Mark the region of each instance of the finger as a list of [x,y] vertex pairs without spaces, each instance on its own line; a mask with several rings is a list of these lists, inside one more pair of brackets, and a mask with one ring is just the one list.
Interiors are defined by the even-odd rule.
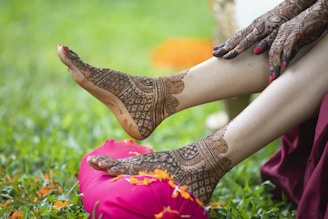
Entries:
[[220,44],[213,47],[213,51],[215,51],[221,48],[226,44],[224,43],[222,44]]
[[280,75],[280,66],[274,66],[270,72],[269,79],[269,83],[270,83],[274,80],[278,78]]
[[271,82],[280,76],[281,56],[282,53],[285,40],[285,38],[282,34],[278,34],[276,38],[273,42],[271,47],[269,51],[269,61],[270,71],[269,82]]
[[297,40],[297,38],[296,34],[291,34],[286,40],[283,51],[281,61],[282,59],[282,63],[281,65],[282,69],[288,68],[287,67],[289,63],[294,46]]
[[250,33],[246,36],[246,37],[242,39],[238,45],[232,50],[228,53],[223,56],[226,59],[231,59],[235,57],[247,49],[255,43],[258,39],[257,35],[255,33],[256,30],[255,29]]
[[278,32],[275,28],[271,33],[257,44],[254,49],[253,52],[257,55],[261,54],[268,50],[272,44],[277,35]]
[[246,37],[252,30],[253,28],[252,26],[248,26],[248,27],[240,31],[227,41],[224,46],[218,49],[213,52],[213,55],[217,57],[221,57],[228,53],[230,51],[238,45],[242,39]]

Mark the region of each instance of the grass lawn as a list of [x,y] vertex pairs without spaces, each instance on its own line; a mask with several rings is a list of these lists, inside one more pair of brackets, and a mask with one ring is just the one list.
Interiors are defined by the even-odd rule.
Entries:
[[[57,58],[56,45],[60,43],[68,45],[80,54],[83,59],[94,65],[113,68],[136,75],[151,76],[172,73],[179,69],[160,69],[153,65],[150,58],[152,51],[168,38],[190,38],[211,39],[214,29],[214,18],[208,1],[172,0],[159,1],[141,0],[107,1],[103,0],[83,1],[66,1],[20,0],[10,1],[0,0],[0,24],[2,28],[0,39],[0,69],[1,73],[0,88],[0,214],[4,218],[88,218],[87,213],[83,209],[78,188],[77,177],[80,160],[83,155],[109,138],[120,139],[128,138],[107,108],[77,85]],[[275,142],[243,162],[226,175],[220,182],[208,210],[213,218],[293,218],[296,210],[286,201],[273,201],[269,192],[273,188],[273,184],[261,182],[259,171],[261,164],[276,150],[278,142]],[[205,136],[211,132],[204,127],[206,116],[222,109],[218,102],[186,110],[169,118],[147,139],[138,143],[151,146],[158,151],[176,148],[190,143]]]

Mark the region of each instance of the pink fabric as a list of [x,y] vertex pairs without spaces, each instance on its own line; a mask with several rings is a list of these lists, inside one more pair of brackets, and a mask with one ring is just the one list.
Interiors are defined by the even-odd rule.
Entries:
[[128,219],[139,219],[154,218],[157,214],[157,218],[168,219],[191,218],[204,219],[209,217],[204,208],[197,204],[193,196],[193,201],[179,196],[173,199],[172,195],[174,188],[168,184],[168,181],[160,181],[151,176],[135,176],[139,180],[146,178],[157,180],[147,185],[134,185],[129,182],[130,176],[125,176],[114,181],[109,181],[115,177],[108,176],[105,172],[94,170],[88,165],[86,160],[89,155],[106,155],[118,159],[133,156],[137,153],[142,154],[152,152],[152,149],[137,144],[130,140],[124,141],[107,140],[104,144],[84,156],[82,160],[78,177],[80,185],[80,192],[84,194],[82,201],[86,211],[91,215],[95,208],[97,201],[96,218],[103,214],[103,218]]
[[313,218],[317,219],[324,218],[328,219],[328,92],[323,99],[318,117],[310,119],[298,127],[291,130],[283,136],[281,148],[274,154],[272,158],[265,163],[261,170],[263,180],[270,180],[279,187],[275,193],[278,194],[282,191],[286,193],[289,198],[297,205],[297,218],[302,218],[306,219]]

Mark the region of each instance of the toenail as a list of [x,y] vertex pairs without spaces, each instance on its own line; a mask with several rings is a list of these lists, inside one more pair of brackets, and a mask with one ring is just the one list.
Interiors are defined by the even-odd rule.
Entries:
[[68,47],[64,46],[62,46],[62,47],[66,54],[69,50]]

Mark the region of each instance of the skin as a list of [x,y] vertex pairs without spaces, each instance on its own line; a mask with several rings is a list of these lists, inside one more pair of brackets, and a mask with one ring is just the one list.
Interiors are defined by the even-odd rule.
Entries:
[[[192,144],[170,151],[166,151],[136,156],[131,158],[116,160],[106,156],[93,156],[88,158],[89,165],[98,170],[105,171],[110,175],[127,174],[135,174],[141,171],[152,171],[157,168],[167,171],[178,183],[189,186],[189,191],[193,192],[201,201],[208,203],[216,185],[226,172],[243,160],[291,128],[296,126],[310,117],[317,111],[323,96],[327,91],[328,85],[327,62],[323,59],[317,59],[317,57],[326,57],[328,49],[328,38],[325,34],[317,45],[312,45],[306,50],[302,49],[299,54],[283,75],[269,85],[266,79],[266,73],[269,68],[266,56],[253,56],[249,50],[232,60],[212,58],[177,75],[168,76],[167,81],[173,81],[178,78],[179,84],[183,84],[178,93],[170,92],[177,102],[175,112],[203,103],[246,93],[262,91],[260,95],[241,113],[227,126]],[[136,122],[133,117],[118,94],[122,89],[116,88],[115,77],[124,78],[124,84],[126,90],[132,89],[136,92],[144,92],[149,89],[135,89],[139,77],[116,72],[110,69],[96,68],[81,61],[78,56],[66,47],[58,45],[58,55],[62,62],[67,66],[75,81],[108,106],[121,105],[121,111],[113,108],[114,115],[123,117],[131,122]],[[162,91],[167,89],[171,84],[164,84]],[[151,90],[158,90],[154,84]],[[134,81],[134,83],[125,83],[127,81]],[[158,112],[154,110],[151,114]],[[155,81],[160,79],[155,77]],[[141,79],[147,81],[151,79]]]
[[272,44],[271,48],[269,52],[269,65],[274,67],[270,69],[272,80],[276,78],[280,75],[280,66],[284,69],[286,68],[290,61],[300,48],[308,44],[313,42],[318,39],[327,28],[328,20],[328,1],[324,0],[319,0],[295,17],[287,22],[281,25],[277,36]]
[[292,1],[286,0],[270,11],[257,18],[247,27],[236,34],[223,45],[214,47],[213,55],[217,57],[223,57],[227,59],[231,59],[242,53],[246,49],[256,44],[254,51],[255,54],[260,54],[269,49],[269,64],[270,74],[269,79],[270,83],[280,75],[281,71],[285,69],[290,61],[300,48],[309,43],[311,43],[318,39],[325,30],[327,26],[327,0],[320,0],[316,1],[310,0],[304,1]]
[[[182,110],[190,107],[225,98],[259,92],[264,89],[267,84],[266,75],[262,73],[268,70],[266,64],[260,64],[265,62],[265,56],[261,56],[255,57],[257,66],[252,64],[254,58],[250,57],[251,50],[229,62],[215,58],[212,58],[202,63],[191,68],[175,74],[163,77],[153,78],[148,78],[129,75],[109,68],[100,68],[94,67],[83,62],[78,55],[66,47],[62,46],[58,46],[58,54],[61,60],[67,67],[73,78],[78,84],[89,92],[109,108],[113,113],[125,131],[132,137],[136,139],[146,139],[164,119],[173,114]],[[251,77],[241,77],[242,73],[246,68],[250,70]],[[232,83],[236,85],[231,88]]]

